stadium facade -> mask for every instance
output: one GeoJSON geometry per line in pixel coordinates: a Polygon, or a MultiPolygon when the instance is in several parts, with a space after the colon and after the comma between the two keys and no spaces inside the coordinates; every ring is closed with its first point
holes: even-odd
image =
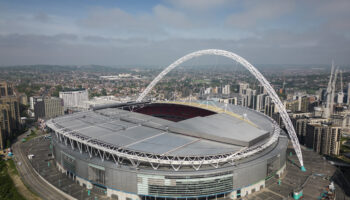
{"type": "Polygon", "coordinates": [[[52,135],[53,153],[57,165],[61,172],[65,173],[81,185],[89,189],[98,188],[114,199],[209,199],[221,197],[228,197],[232,199],[243,197],[265,188],[265,180],[272,176],[280,176],[285,169],[288,138],[274,120],[263,114],[244,107],[213,102],[139,102],[100,107],[92,110],[64,116],[47,121],[47,125],[52,135]]]}

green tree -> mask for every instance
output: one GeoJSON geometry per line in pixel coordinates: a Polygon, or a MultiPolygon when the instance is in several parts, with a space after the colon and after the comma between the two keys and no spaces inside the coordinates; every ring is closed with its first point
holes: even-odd
{"type": "Polygon", "coordinates": [[[28,113],[27,112],[29,108],[29,105],[19,104],[20,114],[21,117],[28,117],[28,113]]]}
{"type": "Polygon", "coordinates": [[[0,160],[0,199],[13,200],[24,200],[25,198],[19,194],[15,187],[13,180],[11,178],[8,173],[8,168],[5,162],[1,157],[0,160]]]}
{"type": "Polygon", "coordinates": [[[106,89],[104,87],[101,92],[102,97],[103,96],[106,96],[107,94],[106,89]]]}
{"type": "Polygon", "coordinates": [[[55,85],[55,90],[52,95],[53,96],[58,97],[59,96],[59,92],[62,91],[63,91],[63,87],[61,85],[57,85],[56,87],[55,85]]]}

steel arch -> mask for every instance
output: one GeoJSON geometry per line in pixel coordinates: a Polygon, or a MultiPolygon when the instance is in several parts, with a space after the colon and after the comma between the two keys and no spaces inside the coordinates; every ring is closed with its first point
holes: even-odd
{"type": "Polygon", "coordinates": [[[270,84],[262,74],[251,64],[246,60],[240,56],[232,52],[216,49],[208,49],[206,50],[202,50],[187,54],[174,62],[161,72],[147,87],[140,95],[137,99],[138,102],[142,101],[146,96],[161,79],[168,73],[173,69],[184,62],[196,57],[199,57],[205,55],[217,55],[229,58],[239,63],[245,67],[264,87],[271,98],[273,102],[276,106],[280,114],[284,124],[290,137],[295,151],[303,171],[305,170],[300,145],[295,131],[293,127],[292,123],[286,110],[275,91],[270,84]]]}

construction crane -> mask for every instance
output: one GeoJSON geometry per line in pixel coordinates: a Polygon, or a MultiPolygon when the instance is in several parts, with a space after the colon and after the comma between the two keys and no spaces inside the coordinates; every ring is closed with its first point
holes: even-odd
{"type": "Polygon", "coordinates": [[[330,106],[331,98],[332,86],[332,82],[334,71],[334,62],[332,61],[331,75],[330,76],[327,89],[326,94],[327,92],[327,100],[326,104],[324,108],[323,117],[325,118],[329,118],[330,116],[330,108],[329,110],[330,106]]]}
{"type": "Polygon", "coordinates": [[[341,88],[340,92],[343,93],[343,79],[342,70],[340,70],[340,84],[341,88]]]}
{"type": "Polygon", "coordinates": [[[336,88],[335,87],[337,79],[338,71],[339,73],[339,69],[338,67],[335,71],[335,72],[332,84],[331,102],[330,104],[329,111],[329,117],[332,113],[333,115],[334,104],[335,92],[336,88]]]}

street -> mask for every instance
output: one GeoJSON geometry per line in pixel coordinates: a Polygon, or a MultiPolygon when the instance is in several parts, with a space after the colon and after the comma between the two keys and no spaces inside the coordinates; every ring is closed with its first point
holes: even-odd
{"type": "Polygon", "coordinates": [[[13,151],[14,155],[14,161],[16,162],[17,169],[25,184],[29,186],[31,190],[44,199],[54,200],[63,199],[68,199],[64,197],[57,191],[49,185],[44,182],[34,171],[34,170],[29,161],[26,154],[21,147],[21,141],[26,135],[30,133],[30,128],[27,132],[18,137],[17,141],[12,146],[13,151]],[[19,162],[22,164],[18,165],[17,163],[19,162]]]}

